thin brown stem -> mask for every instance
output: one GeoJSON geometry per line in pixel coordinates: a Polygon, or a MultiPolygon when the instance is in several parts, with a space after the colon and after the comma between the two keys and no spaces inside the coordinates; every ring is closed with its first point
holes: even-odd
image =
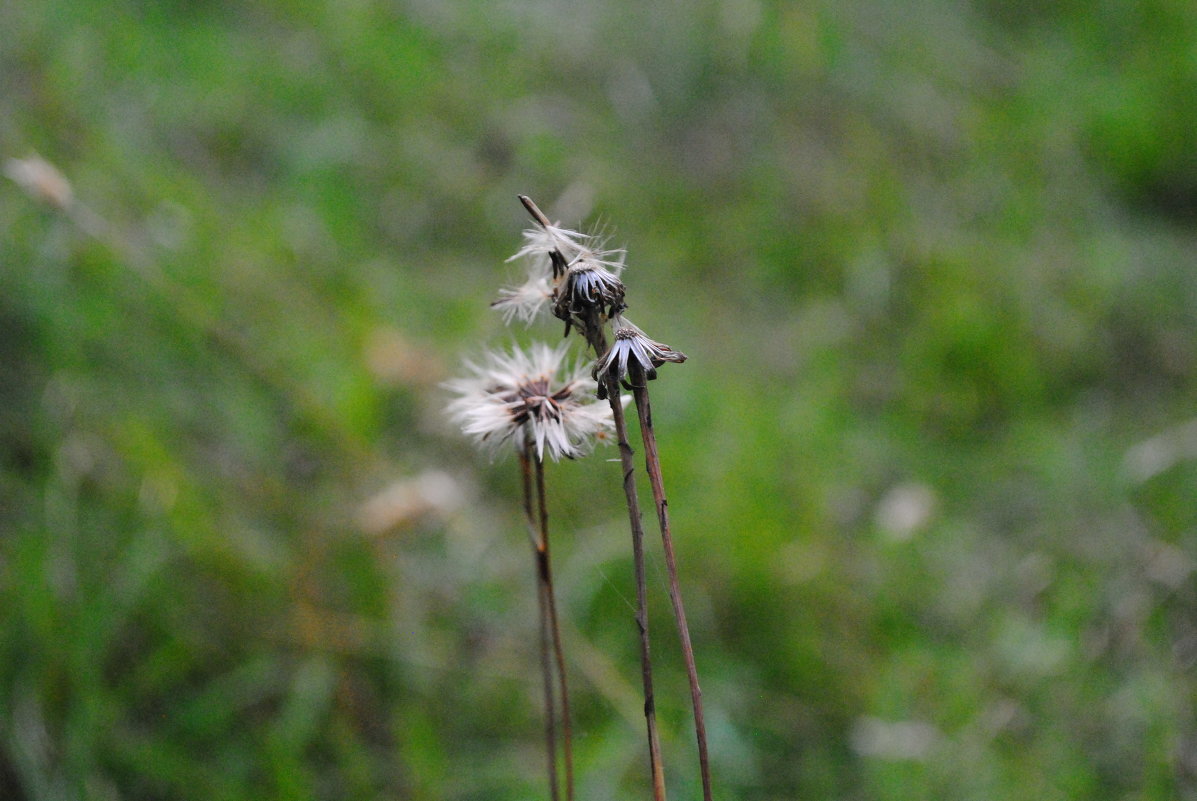
{"type": "Polygon", "coordinates": [[[557,738],[552,666],[550,655],[550,620],[548,599],[543,578],[543,565],[539,556],[541,539],[533,506],[531,459],[526,448],[519,453],[525,514],[534,551],[537,556],[537,599],[539,618],[538,630],[542,673],[545,714],[545,733],[548,781],[551,801],[559,801],[559,786],[556,748],[557,738]]]}
{"type": "Polygon", "coordinates": [[[572,723],[565,661],[552,577],[549,546],[547,503],[546,499],[543,460],[538,458],[534,462],[537,500],[539,516],[540,546],[538,553],[548,616],[548,625],[551,638],[551,643],[556,665],[560,696],[566,795],[567,801],[574,801],[574,770],[572,748],[572,723]]]}
{"type": "Polygon", "coordinates": [[[645,452],[646,470],[649,476],[661,534],[666,564],[670,596],[675,616],[691,691],[704,801],[712,801],[708,749],[702,699],[692,645],[679,583],[678,572],[669,519],[667,499],[665,495],[645,373],[639,364],[632,360],[629,378],[638,414],[645,452]]]}
{"type": "Polygon", "coordinates": [[[535,221],[544,228],[551,226],[551,222],[531,199],[531,198],[525,195],[517,195],[518,198],[535,221]]]}
{"type": "MultiPolygon", "coordinates": [[[[518,198],[535,221],[539,225],[547,231],[552,228],[552,223],[543,213],[530,198],[524,195],[519,195],[518,198]]],[[[567,261],[559,249],[553,249],[549,254],[552,267],[552,277],[557,279],[563,276],[567,268],[567,261]]],[[[568,323],[566,329],[567,335],[569,330],[568,323]]]]}
{"type": "MultiPolygon", "coordinates": [[[[643,542],[644,536],[642,519],[634,477],[634,454],[628,440],[626,422],[617,380],[610,376],[603,376],[599,380],[611,407],[620,455],[624,489],[631,531],[637,599],[636,622],[640,637],[640,643],[644,704],[654,801],[665,801],[666,797],[663,763],[655,710],[647,610],[647,586],[643,542]]],[[[599,359],[605,354],[607,347],[602,321],[597,310],[592,310],[588,319],[580,322],[566,320],[566,335],[572,323],[576,325],[599,359]]],[[[547,230],[552,223],[528,196],[518,195],[519,199],[536,223],[547,230]]],[[[559,250],[554,250],[550,255],[556,277],[563,273],[566,261],[559,250]]]]}
{"type": "Polygon", "coordinates": [[[632,540],[637,602],[635,617],[640,636],[643,691],[645,700],[644,707],[648,737],[654,801],[665,801],[666,797],[662,757],[655,710],[647,610],[647,587],[643,544],[644,534],[634,475],[633,451],[628,441],[626,422],[617,382],[603,376],[608,385],[608,398],[612,411],[623,473],[623,485],[628,509],[632,540]]]}
{"type": "Polygon", "coordinates": [[[539,584],[537,594],[540,613],[540,653],[545,704],[545,731],[551,801],[557,801],[559,797],[559,784],[557,760],[557,745],[556,708],[553,689],[552,673],[553,669],[550,653],[551,633],[551,616],[548,611],[550,606],[547,588],[539,584]]]}

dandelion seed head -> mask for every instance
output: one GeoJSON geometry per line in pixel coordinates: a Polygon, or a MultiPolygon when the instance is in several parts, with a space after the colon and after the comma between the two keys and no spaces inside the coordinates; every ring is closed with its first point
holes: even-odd
{"type": "Polygon", "coordinates": [[[600,434],[604,442],[613,426],[610,408],[594,401],[595,385],[584,364],[566,364],[566,342],[556,347],[538,344],[527,350],[516,348],[509,352],[491,352],[482,364],[467,363],[470,376],[445,384],[457,397],[448,405],[447,412],[478,445],[494,453],[509,444],[521,453],[531,447],[539,460],[546,454],[555,460],[582,456],[591,449],[600,434]]]}
{"type": "Polygon", "coordinates": [[[521,287],[505,290],[492,306],[502,310],[508,323],[517,318],[529,324],[548,305],[556,317],[584,332],[601,324],[624,308],[624,287],[619,277],[624,267],[625,250],[607,248],[605,236],[598,234],[589,234],[569,229],[548,220],[529,198],[521,196],[522,201],[538,224],[523,232],[524,244],[508,261],[525,259],[528,267],[528,282],[521,287]]]}

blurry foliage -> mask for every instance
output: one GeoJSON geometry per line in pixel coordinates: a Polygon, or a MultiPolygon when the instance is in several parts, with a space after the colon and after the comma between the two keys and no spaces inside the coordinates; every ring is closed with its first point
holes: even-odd
{"type": "MultiPolygon", "coordinates": [[[[630,247],[629,296],[635,321],[691,358],[664,370],[653,395],[722,798],[1172,799],[1196,797],[1197,523],[1197,271],[1193,270],[1197,200],[1197,5],[1176,0],[1131,3],[702,3],[220,2],[49,1],[5,4],[0,49],[0,158],[46,157],[69,177],[81,206],[69,214],[38,204],[6,180],[0,201],[0,797],[17,799],[522,798],[542,796],[531,568],[509,465],[482,463],[441,420],[438,384],[465,355],[506,335],[487,309],[525,220],[513,196],[526,191],[568,226],[598,220],[630,247]]],[[[613,466],[599,456],[549,472],[577,712],[581,798],[646,796],[626,530],[613,466]]],[[[659,575],[652,621],[669,781],[678,798],[697,794],[684,680],[659,575]]]]}

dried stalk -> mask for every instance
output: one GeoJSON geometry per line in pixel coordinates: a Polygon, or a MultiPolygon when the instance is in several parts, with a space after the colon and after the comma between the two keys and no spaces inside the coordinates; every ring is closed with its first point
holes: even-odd
{"type": "Polygon", "coordinates": [[[551,801],[559,801],[559,785],[556,747],[557,743],[555,706],[552,667],[550,656],[551,624],[548,611],[552,596],[546,595],[544,579],[544,561],[540,558],[542,537],[533,508],[532,473],[529,454],[530,447],[519,452],[524,503],[524,510],[529,527],[529,535],[536,559],[537,575],[537,597],[539,620],[540,661],[542,670],[545,714],[545,733],[548,781],[551,801]]]}
{"type": "Polygon", "coordinates": [[[707,740],[702,698],[688,625],[681,593],[668,513],[668,507],[664,489],[647,385],[647,377],[642,366],[636,361],[629,365],[629,379],[640,422],[641,435],[645,450],[646,471],[649,476],[661,534],[667,570],[669,593],[679,634],[691,692],[704,801],[712,800],[707,740]]]}
{"type": "Polygon", "coordinates": [[[547,613],[553,653],[556,665],[560,697],[566,796],[567,801],[574,801],[574,770],[572,748],[572,723],[565,661],[550,564],[548,521],[543,460],[538,458],[534,461],[540,537],[537,554],[547,613]]]}
{"type": "MultiPolygon", "coordinates": [[[[640,637],[640,645],[644,704],[654,801],[665,801],[666,797],[663,763],[655,710],[647,610],[647,586],[643,544],[644,535],[641,514],[634,477],[633,452],[628,440],[626,423],[617,381],[601,378],[607,385],[606,395],[611,407],[618,444],[623,475],[623,483],[631,530],[637,599],[636,622],[640,637]]],[[[597,311],[592,309],[587,319],[577,326],[597,357],[602,357],[607,348],[603,325],[597,311]]],[[[536,223],[547,230],[552,223],[529,197],[520,194],[519,199],[536,223]]],[[[558,249],[549,253],[555,279],[565,273],[567,261],[558,249]]],[[[567,321],[566,334],[571,326],[567,321]]]]}
{"type": "Polygon", "coordinates": [[[623,485],[628,509],[632,540],[637,601],[635,621],[639,630],[643,688],[645,700],[644,709],[648,737],[654,801],[666,801],[663,764],[655,710],[647,610],[647,585],[643,544],[644,534],[634,475],[633,451],[628,440],[626,422],[617,382],[604,378],[608,383],[608,398],[612,411],[623,473],[623,485]]]}

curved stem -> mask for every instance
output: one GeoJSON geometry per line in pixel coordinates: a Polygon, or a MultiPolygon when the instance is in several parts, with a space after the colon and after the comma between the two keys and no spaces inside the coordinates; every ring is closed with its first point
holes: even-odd
{"type": "Polygon", "coordinates": [[[630,366],[630,381],[639,418],[642,438],[645,449],[646,470],[649,476],[662,539],[667,571],[670,596],[678,629],[691,692],[704,801],[712,801],[708,749],[701,691],[681,592],[664,488],[644,368],[634,361],[630,366]]]}

